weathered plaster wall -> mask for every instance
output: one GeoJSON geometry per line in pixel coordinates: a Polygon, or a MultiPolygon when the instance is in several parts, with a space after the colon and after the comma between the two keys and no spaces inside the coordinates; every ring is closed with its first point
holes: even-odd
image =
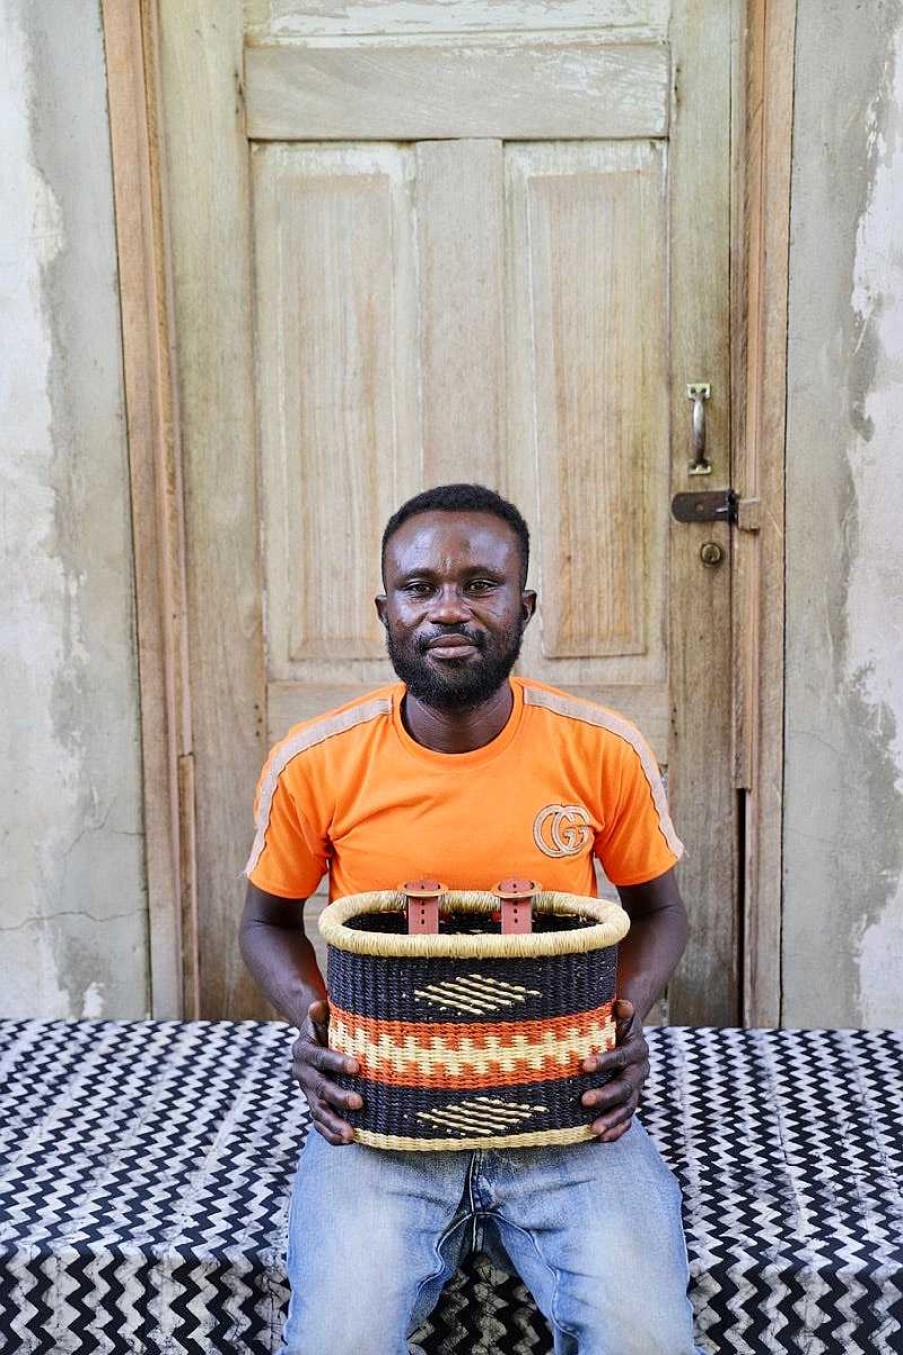
{"type": "Polygon", "coordinates": [[[109,141],[101,22],[98,0],[0,0],[0,54],[5,78],[0,91],[0,456],[3,486],[0,543],[0,697],[6,715],[2,723],[0,966],[0,1016],[139,1017],[148,1013],[146,909],[141,828],[139,733],[128,490],[109,141]]]}
{"type": "Polygon", "coordinates": [[[788,1025],[903,1025],[903,0],[799,0],[792,188],[787,491],[787,638],[784,959],[784,1023],[788,1025]]]}

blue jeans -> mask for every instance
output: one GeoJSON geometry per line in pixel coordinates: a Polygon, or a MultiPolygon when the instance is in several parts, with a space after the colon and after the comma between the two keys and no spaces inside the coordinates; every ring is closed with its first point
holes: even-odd
{"type": "Polygon", "coordinates": [[[280,1355],[410,1355],[409,1337],[435,1307],[443,1287],[471,1246],[486,1252],[505,1270],[516,1269],[554,1332],[554,1355],[694,1355],[691,1306],[686,1295],[688,1273],[677,1182],[636,1117],[629,1131],[614,1143],[587,1142],[556,1148],[431,1152],[390,1151],[358,1145],[332,1146],[311,1129],[302,1152],[293,1190],[289,1227],[288,1272],[292,1294],[280,1355]]]}

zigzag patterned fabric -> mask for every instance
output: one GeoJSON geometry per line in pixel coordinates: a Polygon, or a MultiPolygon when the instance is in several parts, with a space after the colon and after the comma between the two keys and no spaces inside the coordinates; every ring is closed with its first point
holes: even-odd
{"type": "MultiPolygon", "coordinates": [[[[269,1355],[277,1349],[288,1294],[283,1268],[289,1195],[297,1154],[310,1125],[307,1109],[289,1074],[292,1031],[279,1023],[0,1022],[0,1350],[17,1355],[269,1355]]],[[[901,1355],[903,1342],[903,1032],[750,1031],[667,1028],[649,1031],[652,1071],[643,1108],[644,1122],[681,1181],[699,1344],[710,1355],[901,1355]]],[[[548,1355],[551,1338],[522,1284],[477,1256],[452,1279],[432,1317],[415,1338],[430,1355],[548,1355]]]]}

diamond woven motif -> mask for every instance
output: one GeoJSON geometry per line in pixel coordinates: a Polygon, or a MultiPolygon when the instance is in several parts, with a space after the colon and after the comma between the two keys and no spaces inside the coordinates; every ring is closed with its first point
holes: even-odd
{"type": "MultiPolygon", "coordinates": [[[[287,1294],[283,1268],[289,1193],[295,1164],[309,1124],[305,1103],[289,1077],[291,1030],[274,1022],[82,1023],[0,1022],[0,1350],[25,1355],[182,1355],[183,1351],[264,1355],[277,1349],[287,1294]]],[[[653,1067],[643,1109],[644,1122],[681,1181],[699,1345],[707,1353],[799,1352],[808,1355],[899,1355],[903,1350],[903,1032],[751,1031],[666,1028],[649,1032],[653,1067]]],[[[485,1257],[472,1257],[449,1284],[436,1310],[415,1338],[428,1355],[538,1355],[552,1350],[549,1330],[520,1281],[496,1269],[485,1257]]]]}

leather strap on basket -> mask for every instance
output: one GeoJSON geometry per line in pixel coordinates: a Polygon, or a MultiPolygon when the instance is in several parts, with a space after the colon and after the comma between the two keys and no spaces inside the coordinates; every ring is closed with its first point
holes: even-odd
{"type": "Polygon", "coordinates": [[[447,892],[447,886],[437,880],[429,879],[422,879],[406,882],[401,886],[406,902],[408,934],[439,934],[439,901],[447,892]]]}
{"type": "Polygon", "coordinates": [[[508,878],[501,882],[491,891],[499,897],[501,904],[501,934],[532,933],[532,899],[540,893],[542,887],[535,881],[519,878],[508,878]]]}

